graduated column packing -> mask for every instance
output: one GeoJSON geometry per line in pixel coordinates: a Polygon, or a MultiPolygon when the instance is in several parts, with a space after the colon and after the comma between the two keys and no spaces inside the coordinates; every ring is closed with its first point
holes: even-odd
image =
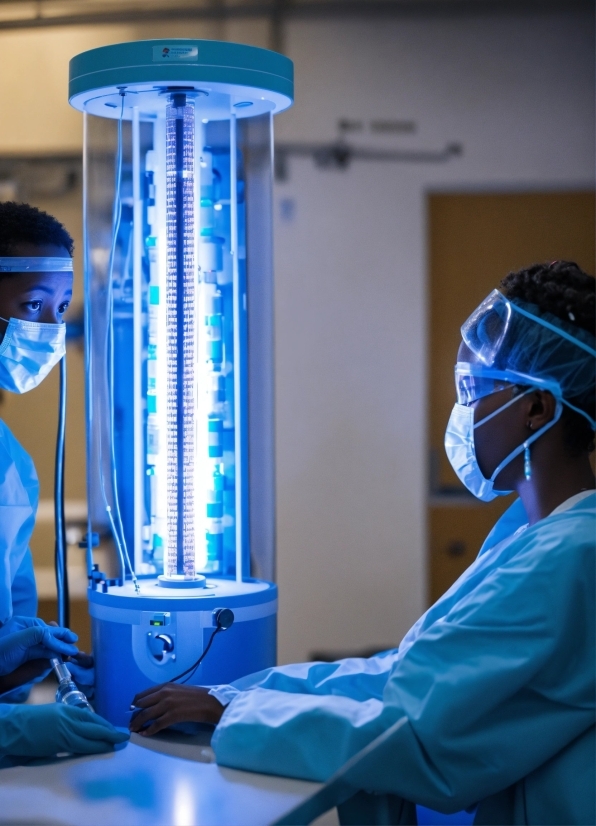
{"type": "Polygon", "coordinates": [[[166,213],[167,247],[166,302],[167,358],[167,549],[165,577],[182,576],[190,581],[195,578],[195,368],[196,351],[195,303],[194,167],[195,129],[193,104],[184,93],[172,94],[166,109],[166,213]]]}

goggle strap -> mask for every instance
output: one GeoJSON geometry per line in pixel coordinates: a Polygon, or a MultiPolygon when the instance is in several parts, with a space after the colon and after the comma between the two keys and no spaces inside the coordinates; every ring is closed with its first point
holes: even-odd
{"type": "MultiPolygon", "coordinates": [[[[532,377],[510,371],[493,370],[490,368],[483,368],[476,370],[458,370],[459,361],[455,369],[456,377],[461,376],[474,376],[498,379],[520,385],[524,383],[537,381],[532,377]]],[[[532,389],[546,391],[551,393],[559,400],[568,407],[584,417],[590,424],[593,430],[596,430],[596,421],[585,411],[577,407],[562,397],[560,388],[555,382],[548,380],[541,380],[540,383],[533,384],[526,392],[531,392],[532,389]]],[[[475,427],[487,421],[499,411],[495,411],[476,425],[475,427]]],[[[472,401],[476,401],[485,396],[482,396],[472,401]]],[[[473,402],[465,402],[468,404],[473,402]]]]}
{"type": "Polygon", "coordinates": [[[521,394],[516,396],[481,420],[480,422],[474,424],[474,429],[475,429],[484,424],[500,413],[519,400],[529,393],[534,391],[537,388],[529,388],[521,394]]]}
{"type": "MultiPolygon", "coordinates": [[[[532,314],[524,310],[517,305],[509,302],[512,308],[517,312],[549,329],[582,349],[594,357],[596,357],[596,350],[592,348],[587,344],[581,341],[565,331],[542,318],[532,314]]],[[[503,297],[508,301],[504,295],[503,297]]]]}

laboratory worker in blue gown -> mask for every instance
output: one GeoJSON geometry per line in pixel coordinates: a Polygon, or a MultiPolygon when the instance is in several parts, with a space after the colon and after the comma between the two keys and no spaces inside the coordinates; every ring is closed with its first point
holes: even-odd
{"type": "MultiPolygon", "coordinates": [[[[65,326],[63,318],[72,297],[72,239],[64,227],[55,218],[27,204],[0,203],[0,392],[22,394],[33,390],[46,378],[65,353],[65,326]]],[[[37,595],[29,541],[34,528],[39,496],[39,485],[33,460],[0,417],[0,638],[25,628],[46,623],[37,618],[37,595]]],[[[28,660],[4,680],[0,680],[0,702],[9,702],[24,699],[28,691],[18,689],[47,671],[47,661],[28,660]],[[7,682],[14,688],[7,692],[7,682]]],[[[39,418],[47,412],[38,410],[39,418]]]]}
{"type": "Polygon", "coordinates": [[[368,658],[275,667],[224,686],[204,688],[163,684],[139,694],[133,701],[142,709],[130,726],[149,735],[181,719],[216,723],[212,744],[219,764],[244,769],[325,782],[351,758],[394,726],[389,746],[372,751],[359,780],[357,767],[351,775],[352,786],[363,790],[339,807],[342,823],[375,823],[379,793],[389,800],[384,822],[416,823],[416,804],[443,813],[459,813],[478,824],[595,824],[595,611],[596,491],[589,455],[594,446],[595,391],[594,280],[573,263],[560,261],[509,274],[464,323],[455,371],[457,400],[447,426],[445,446],[451,464],[464,485],[482,502],[515,491],[518,497],[490,532],[472,565],[408,632],[398,648],[368,658]]]}
{"type": "MultiPolygon", "coordinates": [[[[0,767],[15,759],[48,756],[60,751],[87,753],[102,751],[127,738],[92,712],[54,704],[43,706],[18,706],[13,704],[26,699],[31,683],[49,673],[51,656],[75,657],[68,663],[74,677],[80,677],[83,684],[91,682],[93,669],[82,666],[75,643],[77,636],[68,629],[52,627],[37,617],[37,596],[29,541],[33,530],[38,503],[39,485],[33,461],[0,418],[0,767]]],[[[62,319],[72,296],[72,238],[55,218],[29,205],[6,202],[0,204],[0,390],[20,394],[36,388],[65,354],[65,326],[62,319]]]]}
{"type": "MultiPolygon", "coordinates": [[[[31,391],[43,381],[65,353],[65,325],[62,320],[72,297],[72,238],[56,219],[28,205],[5,202],[0,205],[0,392],[19,394],[31,391]]],[[[37,618],[37,594],[29,543],[34,527],[39,495],[39,484],[33,460],[0,417],[0,637],[43,622],[37,618]]],[[[11,679],[39,677],[48,663],[27,661],[11,679]]],[[[0,695],[0,701],[14,700],[17,694],[0,695]]]]}

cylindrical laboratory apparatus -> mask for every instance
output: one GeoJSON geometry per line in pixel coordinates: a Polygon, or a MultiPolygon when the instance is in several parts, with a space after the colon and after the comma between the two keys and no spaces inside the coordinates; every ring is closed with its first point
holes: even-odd
{"type": "Polygon", "coordinates": [[[277,592],[274,580],[272,197],[272,115],[291,105],[293,92],[292,62],[268,50],[230,43],[182,39],[119,44],[83,52],[70,63],[70,103],[84,113],[84,245],[86,318],[88,561],[90,579],[89,598],[96,669],[95,709],[116,724],[125,724],[132,696],[142,688],[174,678],[197,661],[215,629],[218,609],[234,611],[234,624],[220,637],[189,681],[205,685],[227,682],[275,664],[277,592]]]}

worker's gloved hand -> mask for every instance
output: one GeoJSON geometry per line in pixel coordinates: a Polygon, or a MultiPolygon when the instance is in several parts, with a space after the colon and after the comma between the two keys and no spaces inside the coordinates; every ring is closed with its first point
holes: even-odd
{"type": "Polygon", "coordinates": [[[0,628],[0,639],[5,636],[30,627],[45,627],[46,625],[45,621],[37,617],[17,616],[11,616],[0,628]]]}
{"type": "Polygon", "coordinates": [[[48,757],[65,752],[76,754],[94,754],[111,750],[113,746],[129,739],[129,735],[116,729],[100,716],[88,710],[57,703],[48,705],[30,706],[18,706],[12,705],[0,706],[0,754],[5,755],[25,757],[48,757]]]}
{"type": "Polygon", "coordinates": [[[5,636],[0,637],[0,676],[9,674],[29,660],[48,660],[53,657],[60,656],[75,656],[79,651],[73,643],[78,639],[76,634],[68,629],[57,627],[44,626],[35,625],[5,636]]]}
{"type": "Polygon", "coordinates": [[[68,660],[67,666],[74,680],[78,687],[85,695],[90,700],[94,695],[95,673],[93,656],[80,652],[68,660]]]}

